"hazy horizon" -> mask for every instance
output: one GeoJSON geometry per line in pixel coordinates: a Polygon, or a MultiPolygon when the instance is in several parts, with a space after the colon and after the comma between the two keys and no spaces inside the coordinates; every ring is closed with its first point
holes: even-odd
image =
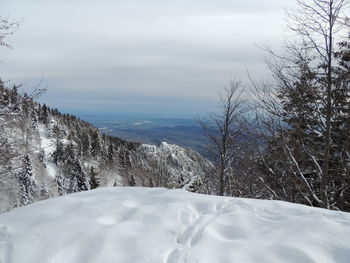
{"type": "Polygon", "coordinates": [[[41,82],[41,86],[49,89],[39,100],[64,112],[110,114],[115,113],[184,116],[191,116],[215,109],[218,91],[232,78],[247,79],[247,70],[254,77],[266,77],[268,71],[263,61],[265,53],[256,46],[267,43],[277,48],[283,36],[284,7],[289,7],[292,0],[254,0],[247,2],[242,0],[168,1],[123,0],[119,1],[103,0],[46,1],[42,0],[2,0],[3,17],[8,15],[12,20],[22,20],[18,31],[7,39],[14,49],[2,49],[0,54],[2,78],[9,83],[24,84],[25,89],[31,89],[41,82]]]}

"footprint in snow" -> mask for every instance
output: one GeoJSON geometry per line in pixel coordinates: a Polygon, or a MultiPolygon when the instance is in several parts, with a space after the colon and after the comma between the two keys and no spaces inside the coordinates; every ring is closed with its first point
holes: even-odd
{"type": "Polygon", "coordinates": [[[122,204],[124,207],[133,208],[134,208],[139,206],[138,202],[130,200],[127,200],[122,203],[122,204]]]}

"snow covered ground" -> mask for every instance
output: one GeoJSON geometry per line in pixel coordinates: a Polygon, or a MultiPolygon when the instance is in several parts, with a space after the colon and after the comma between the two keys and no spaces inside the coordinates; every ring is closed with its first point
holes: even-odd
{"type": "Polygon", "coordinates": [[[185,262],[193,263],[260,262],[350,262],[350,214],[319,209],[282,202],[243,199],[209,196],[190,193],[183,190],[174,190],[142,188],[103,188],[97,190],[73,194],[35,203],[31,205],[13,210],[0,216],[0,263],[57,263],[118,262],[129,263],[162,262],[166,263],[185,262]]]}

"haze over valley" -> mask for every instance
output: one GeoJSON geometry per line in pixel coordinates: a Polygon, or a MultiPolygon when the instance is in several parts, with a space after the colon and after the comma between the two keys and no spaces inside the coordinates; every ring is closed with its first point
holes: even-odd
{"type": "Polygon", "coordinates": [[[149,116],[137,117],[137,115],[126,114],[124,115],[116,115],[104,117],[102,116],[87,116],[81,115],[80,117],[96,126],[100,131],[109,135],[119,137],[126,140],[139,142],[148,144],[159,145],[162,141],[172,144],[176,144],[183,147],[189,147],[204,155],[207,154],[205,147],[207,143],[207,139],[204,135],[202,127],[199,125],[198,120],[189,118],[188,119],[174,118],[162,118],[160,117],[156,118],[149,116]]]}

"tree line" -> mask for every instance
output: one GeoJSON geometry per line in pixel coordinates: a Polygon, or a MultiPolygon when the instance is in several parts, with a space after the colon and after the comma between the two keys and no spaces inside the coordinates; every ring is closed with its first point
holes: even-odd
{"type": "Polygon", "coordinates": [[[272,76],[269,81],[251,80],[253,91],[250,95],[254,100],[247,100],[242,91],[242,85],[238,80],[232,81],[220,96],[218,111],[210,116],[209,120],[200,122],[210,142],[209,149],[216,168],[215,173],[208,181],[215,181],[213,190],[216,194],[260,198],[277,199],[331,209],[350,211],[350,99],[349,95],[350,61],[349,18],[344,15],[347,2],[343,0],[318,0],[302,1],[297,0],[298,11],[288,15],[289,20],[288,27],[293,34],[292,38],[284,44],[284,52],[280,54],[269,48],[264,48],[268,55],[266,61],[272,76]]]}

